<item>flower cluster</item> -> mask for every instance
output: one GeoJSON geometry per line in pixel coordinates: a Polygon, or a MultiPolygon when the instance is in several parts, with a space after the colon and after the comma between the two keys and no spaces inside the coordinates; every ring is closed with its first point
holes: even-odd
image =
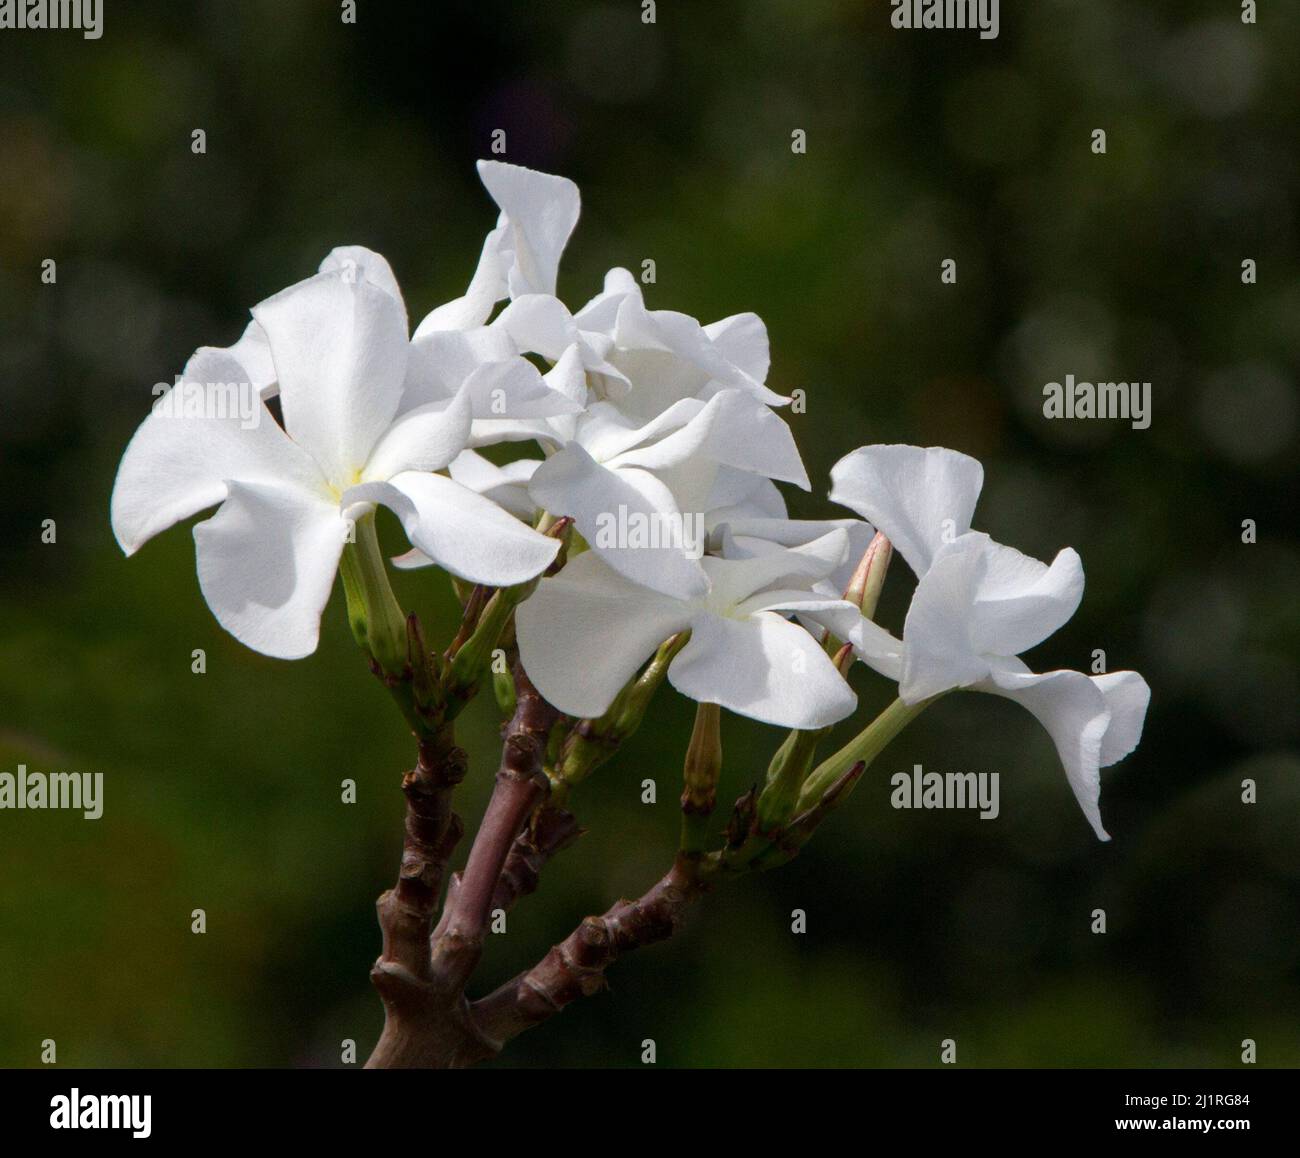
{"type": "Polygon", "coordinates": [[[818,731],[852,714],[857,700],[844,675],[853,655],[898,684],[901,702],[914,706],[959,687],[991,692],[1023,703],[1048,729],[1086,816],[1101,837],[1098,770],[1129,752],[1138,741],[1150,692],[1138,674],[1033,673],[1017,656],[1058,629],[1077,608],[1084,584],[1079,557],[1067,548],[1048,567],[969,528],[983,473],[973,458],[940,448],[864,446],[835,466],[831,499],[859,517],[791,520],[777,482],[811,488],[789,427],[778,412],[789,400],[767,386],[769,344],[763,321],[746,312],[704,326],[686,314],[649,308],[628,270],[610,270],[600,293],[574,312],[556,297],[557,265],[579,217],[579,190],[570,180],[488,160],[478,170],[499,211],[465,295],[434,310],[411,331],[402,294],[386,259],[360,246],[332,250],[314,275],[262,302],[235,346],[198,349],[175,384],[186,404],[157,403],[125,451],[112,499],[113,530],[128,555],[164,528],[217,504],[216,515],[194,526],[200,587],[218,622],[251,649],[290,659],[315,650],[321,614],[341,565],[346,589],[365,607],[362,634],[381,666],[405,655],[404,619],[389,595],[372,523],[377,504],[396,513],[412,546],[396,566],[438,566],[467,583],[516,591],[513,622],[521,664],[547,701],[571,718],[600,718],[668,639],[667,678],[684,695],[798,732],[818,731]],[[870,618],[892,543],[919,580],[899,640],[870,618]],[[533,444],[537,454],[498,467],[478,451],[504,441],[533,444]],[[255,420],[223,403],[233,382],[256,394],[255,420]],[[565,536],[546,533],[560,519],[565,536]]]}

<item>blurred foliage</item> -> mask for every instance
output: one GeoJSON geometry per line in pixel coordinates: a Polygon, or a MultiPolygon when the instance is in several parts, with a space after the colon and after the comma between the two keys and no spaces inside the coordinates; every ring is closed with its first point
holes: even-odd
{"type": "MultiPolygon", "coordinates": [[[[102,41],[63,32],[0,33],[0,769],[103,771],[106,814],[93,824],[66,813],[0,813],[0,1065],[34,1065],[48,1036],[66,1065],[336,1065],[344,1037],[368,1050],[382,1022],[366,973],[379,948],[372,900],[395,876],[409,743],[351,642],[337,595],[316,657],[287,665],[247,652],[218,629],[198,594],[188,533],[179,527],[124,561],[108,530],[108,496],[119,455],[151,397],[198,345],[233,342],[253,303],[310,272],[332,245],[361,242],[391,257],[414,318],[463,290],[494,214],[472,171],[494,128],[507,129],[508,156],[579,182],[585,209],[560,279],[572,305],[596,292],[605,267],[657,262],[649,303],[711,319],[752,308],[769,323],[775,386],[808,391],[808,413],[791,418],[818,491],[790,497],[798,514],[829,514],[822,479],[836,457],[868,441],[943,443],[982,457],[989,477],[978,526],[1042,558],[1070,543],[1084,556],[1090,585],[1074,622],[1028,658],[1036,668],[1087,667],[1093,649],[1146,674],[1155,691],[1143,746],[1103,781],[1110,845],[1092,839],[1041,729],[1014,705],[983,696],[949,696],[885,754],[851,802],[792,865],[710,897],[678,939],[618,964],[612,990],[516,1042],[498,1065],[634,1065],[648,1036],[664,1065],[933,1065],[941,1037],[957,1037],[962,1065],[1234,1065],[1248,1036],[1265,1064],[1300,1064],[1300,880],[1295,478],[1300,309],[1296,206],[1299,12],[1263,3],[1256,28],[1219,0],[1004,3],[1000,36],[891,30],[885,0],[738,0],[660,5],[651,26],[634,0],[532,4],[453,0],[415,6],[360,0],[358,24],[343,26],[334,0],[108,1],[102,41]],[[1002,772],[1002,819],[889,809],[888,775],[918,761],[935,770],[1002,772]],[[1152,426],[1043,420],[1041,386],[1066,375],[1153,381],[1152,426]],[[1240,284],[1242,258],[1259,260],[1259,285],[1240,284]],[[940,285],[939,262],[957,258],[958,284],[940,285]],[[359,803],[340,804],[342,778],[358,779],[359,803]],[[1108,155],[1088,150],[1094,127],[1108,129],[1108,155]],[[1105,937],[1088,932],[1095,906],[1109,913],[1105,937]],[[1259,804],[1239,802],[1245,776],[1258,780],[1259,804]],[[43,259],[58,261],[57,285],[39,283],[43,259]],[[1257,520],[1259,544],[1242,545],[1242,519],[1257,520]],[[208,911],[208,934],[189,933],[195,907],[208,911]],[[193,648],[207,650],[207,674],[190,674],[193,648]],[[207,131],[207,155],[190,153],[192,129],[207,131]],[[807,130],[807,155],[790,152],[792,129],[807,130]],[[808,933],[789,932],[793,908],[807,911],[808,933]]],[[[575,797],[587,834],[489,946],[484,987],[526,966],[583,916],[655,880],[675,846],[677,778],[692,706],[669,689],[630,748],[575,797]],[[658,780],[659,805],[638,803],[645,776],[658,780]]],[[[758,776],[779,736],[749,720],[725,720],[727,801],[758,776]]],[[[475,769],[459,800],[472,823],[489,791],[496,718],[484,696],[462,729],[475,769]]],[[[447,634],[454,603],[419,573],[398,577],[399,595],[447,634]]],[[[899,625],[911,582],[900,565],[880,614],[899,625]]],[[[864,713],[886,703],[882,681],[861,677],[864,713]]]]}

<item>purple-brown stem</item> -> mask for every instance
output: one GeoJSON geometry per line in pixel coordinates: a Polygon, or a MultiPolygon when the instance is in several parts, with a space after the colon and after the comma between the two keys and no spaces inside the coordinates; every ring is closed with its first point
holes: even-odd
{"type": "Polygon", "coordinates": [[[461,992],[481,957],[484,937],[493,906],[493,898],[512,849],[531,815],[550,790],[542,765],[550,732],[559,715],[541,696],[517,663],[515,677],[517,701],[515,713],[506,727],[501,760],[490,800],[470,851],[466,866],[449,898],[431,953],[431,969],[435,982],[450,992],[461,992]]]}
{"type": "Polygon", "coordinates": [[[385,1026],[379,1042],[366,1064],[368,1068],[469,1064],[492,1054],[470,1022],[463,996],[455,1009],[440,1001],[432,982],[429,952],[430,927],[439,902],[446,865],[462,832],[461,822],[451,808],[451,794],[466,772],[466,756],[447,733],[421,742],[417,767],[403,778],[403,788],[407,801],[403,855],[397,884],[378,899],[377,908],[383,939],[382,951],[370,974],[385,1007],[385,1026]]]}
{"type": "Polygon", "coordinates": [[[536,966],[515,977],[497,990],[471,1005],[471,1015],[480,1033],[498,1050],[510,1039],[553,1016],[578,998],[595,994],[605,988],[605,970],[627,951],[671,937],[678,929],[685,908],[707,890],[707,881],[699,872],[699,859],[679,854],[669,872],[638,900],[620,900],[601,917],[587,917],[565,940],[554,946],[536,966]]]}

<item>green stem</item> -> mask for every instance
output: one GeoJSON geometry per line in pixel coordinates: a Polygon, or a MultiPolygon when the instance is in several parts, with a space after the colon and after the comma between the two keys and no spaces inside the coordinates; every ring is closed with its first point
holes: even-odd
{"type": "Polygon", "coordinates": [[[397,602],[389,581],[383,556],[379,545],[373,509],[355,521],[355,541],[345,544],[340,563],[347,601],[349,622],[357,642],[376,662],[386,675],[400,676],[406,671],[408,658],[406,617],[397,602]]]}
{"type": "Polygon", "coordinates": [[[669,666],[688,641],[691,632],[685,631],[675,635],[661,645],[644,671],[622,688],[602,717],[578,721],[564,744],[558,766],[552,774],[552,790],[562,801],[570,788],[579,783],[613,755],[617,750],[638,728],[654,695],[665,679],[669,666]]]}
{"type": "Polygon", "coordinates": [[[828,789],[859,761],[868,766],[891,741],[938,696],[910,705],[906,704],[900,699],[896,699],[861,732],[842,748],[812,771],[805,782],[798,803],[798,810],[802,811],[817,804],[828,789]]]}
{"type": "Polygon", "coordinates": [[[782,826],[795,814],[802,787],[809,773],[817,744],[829,729],[791,731],[769,764],[765,786],[757,801],[757,820],[759,833],[769,832],[782,826]]]}

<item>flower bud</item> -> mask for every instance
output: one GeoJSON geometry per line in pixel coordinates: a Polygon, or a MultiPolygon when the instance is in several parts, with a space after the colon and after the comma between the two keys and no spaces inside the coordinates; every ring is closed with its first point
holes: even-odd
{"type": "Polygon", "coordinates": [[[715,806],[717,784],[722,765],[722,751],[720,731],[720,708],[717,704],[701,702],[697,706],[695,722],[685,758],[683,771],[684,785],[681,799],[682,819],[681,850],[687,853],[702,853],[706,844],[708,819],[715,806]]]}
{"type": "Polygon", "coordinates": [[[675,635],[663,643],[643,672],[623,687],[604,714],[597,718],[580,720],[572,730],[562,749],[557,776],[560,782],[569,785],[578,783],[613,755],[624,742],[637,730],[656,692],[665,679],[669,665],[685,645],[691,634],[687,631],[675,635]]]}
{"type": "Polygon", "coordinates": [[[883,533],[877,532],[871,540],[844,593],[844,599],[858,606],[866,618],[874,618],[880,595],[893,552],[891,543],[883,533]]]}
{"type": "Polygon", "coordinates": [[[374,510],[355,521],[355,541],[345,544],[340,566],[346,593],[350,626],[357,641],[370,656],[383,676],[392,679],[404,679],[408,669],[407,621],[397,602],[390,586],[376,531],[374,510]]]}

